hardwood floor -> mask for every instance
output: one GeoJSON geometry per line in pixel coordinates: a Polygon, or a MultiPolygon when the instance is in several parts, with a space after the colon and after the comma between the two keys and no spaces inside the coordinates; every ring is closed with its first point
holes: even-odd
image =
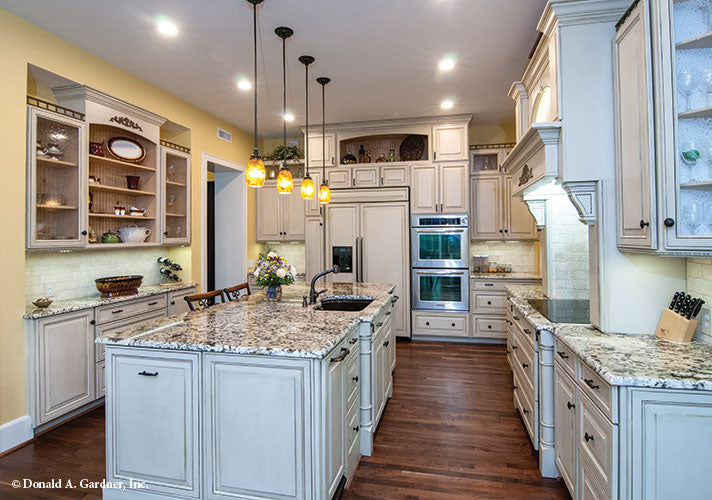
{"type": "Polygon", "coordinates": [[[501,345],[417,342],[399,342],[397,346],[397,366],[394,378],[393,398],[388,403],[375,437],[373,457],[363,457],[344,499],[570,499],[563,480],[542,479],[538,471],[537,452],[533,449],[512,400],[512,375],[506,360],[505,347],[501,345]]]}
{"type": "MultiPolygon", "coordinates": [[[[541,479],[537,467],[537,454],[532,448],[520,419],[512,405],[511,377],[503,346],[423,342],[399,342],[397,348],[398,363],[394,383],[394,396],[389,402],[376,435],[374,456],[363,458],[344,499],[570,499],[562,480],[541,479]]],[[[101,499],[101,490],[79,487],[80,479],[101,482],[105,473],[104,440],[104,407],[100,408],[38,437],[36,441],[0,459],[0,499],[101,499]],[[71,480],[75,489],[12,489],[10,481],[26,478],[36,481],[71,480]]]]}

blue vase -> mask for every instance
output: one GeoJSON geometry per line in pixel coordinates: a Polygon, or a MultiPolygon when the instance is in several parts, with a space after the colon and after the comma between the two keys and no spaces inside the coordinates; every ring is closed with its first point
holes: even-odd
{"type": "Polygon", "coordinates": [[[278,301],[281,300],[282,294],[282,289],[281,284],[280,286],[274,287],[267,287],[266,294],[268,300],[278,301]]]}

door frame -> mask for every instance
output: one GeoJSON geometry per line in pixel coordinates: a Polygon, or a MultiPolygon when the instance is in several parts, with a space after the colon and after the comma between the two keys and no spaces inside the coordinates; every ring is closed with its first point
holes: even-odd
{"type": "Polygon", "coordinates": [[[248,222],[247,217],[248,213],[247,206],[247,187],[244,175],[246,170],[246,166],[205,152],[201,152],[200,213],[201,226],[200,237],[200,250],[201,254],[200,265],[200,281],[201,289],[207,287],[207,184],[208,163],[214,163],[233,170],[243,179],[240,185],[240,195],[243,201],[240,205],[242,213],[235,214],[238,219],[244,221],[241,229],[242,249],[243,256],[242,263],[246,274],[247,267],[247,230],[248,222]]]}

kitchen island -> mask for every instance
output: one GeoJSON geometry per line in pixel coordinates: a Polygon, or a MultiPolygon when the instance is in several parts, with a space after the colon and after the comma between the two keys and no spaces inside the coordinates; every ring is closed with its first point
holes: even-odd
{"type": "Polygon", "coordinates": [[[649,334],[626,334],[604,333],[589,324],[552,323],[527,301],[543,297],[541,287],[509,286],[508,290],[509,312],[508,359],[513,370],[514,402],[539,453],[542,476],[563,478],[573,498],[645,499],[652,498],[709,498],[712,482],[708,467],[712,460],[712,346],[702,342],[679,343],[668,341],[649,334]]]}
{"type": "Polygon", "coordinates": [[[106,349],[107,482],[121,486],[104,488],[104,498],[278,498],[329,499],[352,475],[362,454],[371,454],[373,434],[391,392],[395,353],[391,316],[394,286],[374,284],[329,284],[321,304],[304,307],[303,297],[309,293],[303,284],[286,287],[282,302],[269,302],[263,293],[118,332],[97,339],[106,349]],[[361,311],[325,310],[318,307],[334,300],[369,302],[361,311]]]}

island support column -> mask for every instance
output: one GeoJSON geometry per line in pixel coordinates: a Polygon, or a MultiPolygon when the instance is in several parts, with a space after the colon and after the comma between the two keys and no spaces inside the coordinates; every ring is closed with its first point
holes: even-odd
{"type": "Polygon", "coordinates": [[[372,369],[371,365],[372,361],[373,337],[372,332],[374,325],[370,322],[361,322],[359,326],[360,356],[360,390],[361,394],[360,405],[360,424],[361,428],[360,437],[360,451],[363,456],[371,456],[373,448],[373,439],[374,429],[372,417],[373,413],[372,408],[373,403],[372,398],[372,381],[371,379],[372,369]]]}

